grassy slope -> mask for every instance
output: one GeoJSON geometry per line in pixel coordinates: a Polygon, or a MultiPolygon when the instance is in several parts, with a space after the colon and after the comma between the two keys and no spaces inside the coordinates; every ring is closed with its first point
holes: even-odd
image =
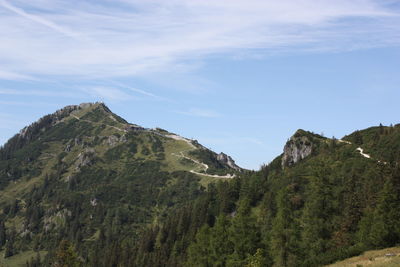
{"type": "MultiPolygon", "coordinates": [[[[23,177],[15,182],[9,184],[0,194],[0,203],[6,203],[11,201],[30,191],[34,186],[39,184],[43,181],[45,174],[51,172],[52,168],[56,163],[56,157],[65,149],[65,144],[57,142],[48,142],[49,146],[38,159],[41,165],[41,175],[33,178],[29,178],[23,177]]],[[[200,172],[203,169],[192,162],[185,161],[177,155],[181,152],[185,153],[193,149],[190,145],[182,141],[156,136],[161,139],[165,150],[165,158],[162,162],[162,170],[170,172],[175,171],[189,171],[193,169],[200,172]]],[[[96,116],[88,116],[87,114],[99,108],[97,104],[84,111],[75,112],[74,115],[80,118],[83,117],[87,120],[95,119],[93,124],[97,129],[86,134],[91,134],[96,135],[102,138],[113,135],[120,135],[124,133],[112,127],[104,127],[98,132],[98,127],[103,124],[116,126],[120,128],[124,127],[123,123],[113,121],[107,117],[103,120],[96,119],[96,116]]],[[[139,141],[138,148],[138,153],[133,157],[145,159],[157,159],[152,155],[143,155],[141,152],[145,146],[150,149],[151,145],[151,141],[153,134],[146,132],[140,134],[136,137],[139,141]]],[[[83,149],[79,147],[75,147],[68,153],[63,160],[71,164],[83,149]]],[[[102,143],[95,146],[94,148],[99,157],[103,157],[105,152],[111,148],[102,143]]],[[[64,122],[71,125],[82,122],[77,122],[76,118],[70,116],[64,119],[64,122]]],[[[72,165],[63,176],[66,177],[74,173],[72,165]]],[[[216,178],[202,177],[204,185],[216,178]]],[[[81,141],[90,142],[90,138],[83,136],[81,141]]],[[[123,165],[121,161],[116,165],[123,165]]],[[[104,168],[109,164],[102,164],[104,168]]]]}
{"type": "Polygon", "coordinates": [[[365,251],[362,255],[350,258],[327,266],[328,267],[360,267],[364,266],[377,267],[393,267],[400,266],[400,247],[394,247],[378,250],[365,251]]]}
{"type": "MultiPolygon", "coordinates": [[[[37,254],[36,253],[36,252],[29,250],[31,251],[26,251],[10,257],[5,259],[3,257],[3,250],[0,254],[0,267],[15,267],[26,266],[26,262],[30,260],[31,258],[35,258],[37,254]]],[[[39,251],[40,255],[42,259],[44,258],[47,253],[46,251],[39,251]]]]}

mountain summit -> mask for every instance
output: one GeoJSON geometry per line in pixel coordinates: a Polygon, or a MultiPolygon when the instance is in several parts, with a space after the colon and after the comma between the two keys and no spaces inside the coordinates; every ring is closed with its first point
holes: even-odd
{"type": "MultiPolygon", "coordinates": [[[[88,149],[100,158],[110,153],[118,147],[121,152],[134,144],[138,153],[131,157],[144,160],[149,159],[159,161],[165,170],[181,171],[189,171],[203,177],[226,178],[233,177],[235,172],[241,170],[230,157],[222,153],[218,155],[201,145],[197,141],[188,139],[161,129],[149,129],[128,122],[112,112],[104,103],[83,103],[79,105],[71,105],[58,110],[54,114],[47,115],[23,129],[6,143],[1,151],[1,157],[8,160],[14,152],[22,148],[40,144],[54,146],[63,144],[64,148],[57,151],[52,151],[52,154],[67,153],[65,161],[73,160],[75,155],[79,160],[78,154],[82,156],[88,149]]],[[[42,156],[46,149],[41,148],[42,156]]]]}

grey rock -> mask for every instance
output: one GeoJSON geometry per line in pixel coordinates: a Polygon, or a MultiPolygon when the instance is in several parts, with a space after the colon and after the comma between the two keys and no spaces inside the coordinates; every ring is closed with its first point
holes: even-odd
{"type": "Polygon", "coordinates": [[[91,164],[95,154],[95,152],[93,148],[88,148],[83,152],[81,152],[78,156],[77,160],[75,162],[75,169],[79,171],[81,167],[92,165],[91,164]]]}
{"type": "Polygon", "coordinates": [[[228,166],[233,169],[239,171],[242,169],[234,163],[236,162],[229,156],[222,152],[221,153],[217,155],[217,160],[221,163],[228,166]]]}
{"type": "Polygon", "coordinates": [[[119,142],[123,143],[127,142],[127,139],[125,135],[123,135],[119,138],[119,142]]]}
{"type": "Polygon", "coordinates": [[[108,137],[105,141],[107,145],[112,147],[118,144],[119,140],[119,138],[117,137],[118,136],[112,135],[108,137]]]}
{"type": "Polygon", "coordinates": [[[67,144],[64,150],[66,152],[70,152],[72,147],[71,144],[67,144]]]}
{"type": "Polygon", "coordinates": [[[303,136],[299,136],[294,135],[290,139],[286,144],[284,148],[284,151],[282,159],[282,167],[291,166],[311,155],[313,148],[312,144],[308,138],[309,137],[303,136]]]}

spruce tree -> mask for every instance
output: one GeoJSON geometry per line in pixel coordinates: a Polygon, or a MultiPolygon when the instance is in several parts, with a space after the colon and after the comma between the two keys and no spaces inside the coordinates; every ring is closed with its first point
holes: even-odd
{"type": "Polygon", "coordinates": [[[250,200],[244,197],[240,202],[237,214],[233,220],[230,229],[230,234],[234,249],[234,253],[232,256],[230,261],[236,263],[233,265],[243,266],[246,259],[255,253],[257,248],[260,244],[261,239],[261,235],[259,230],[255,223],[255,219],[251,214],[250,200]]]}
{"type": "Polygon", "coordinates": [[[0,221],[0,248],[5,245],[6,241],[6,230],[5,226],[4,221],[0,221]]]}
{"type": "Polygon", "coordinates": [[[284,266],[282,267],[297,266],[299,263],[299,257],[298,257],[300,234],[298,223],[297,223],[289,201],[288,200],[291,196],[288,189],[284,188],[278,192],[276,201],[277,203],[277,213],[274,219],[271,233],[271,255],[276,266],[284,266]]]}
{"type": "Polygon", "coordinates": [[[371,240],[371,243],[378,247],[390,246],[394,245],[400,241],[400,212],[398,206],[399,200],[399,196],[395,186],[390,178],[385,184],[380,194],[378,202],[377,207],[374,213],[374,222],[371,228],[370,236],[371,240]]]}
{"type": "Polygon", "coordinates": [[[230,222],[225,215],[220,215],[217,219],[211,233],[211,240],[210,244],[211,250],[210,256],[213,262],[213,266],[225,266],[229,255],[233,253],[233,244],[230,239],[230,234],[229,230],[230,222]]]}
{"type": "Polygon", "coordinates": [[[4,258],[6,258],[10,257],[14,255],[14,243],[13,238],[10,238],[7,242],[5,247],[4,258]]]}
{"type": "Polygon", "coordinates": [[[195,241],[189,246],[188,251],[188,260],[186,266],[194,266],[205,267],[212,266],[212,261],[209,256],[211,253],[210,242],[210,238],[211,229],[208,225],[204,225],[199,231],[196,236],[195,241]]]}

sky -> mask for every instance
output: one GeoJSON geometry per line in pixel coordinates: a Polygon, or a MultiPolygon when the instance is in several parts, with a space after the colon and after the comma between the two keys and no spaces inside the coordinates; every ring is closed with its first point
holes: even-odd
{"type": "Polygon", "coordinates": [[[218,153],[222,151],[232,156],[241,168],[256,169],[282,153],[285,142],[299,128],[339,138],[354,131],[380,124],[388,125],[400,123],[400,0],[394,0],[221,0],[13,0],[0,0],[0,146],[26,125],[66,105],[102,101],[114,112],[130,122],[150,128],[157,127],[194,139],[218,153]]]}

